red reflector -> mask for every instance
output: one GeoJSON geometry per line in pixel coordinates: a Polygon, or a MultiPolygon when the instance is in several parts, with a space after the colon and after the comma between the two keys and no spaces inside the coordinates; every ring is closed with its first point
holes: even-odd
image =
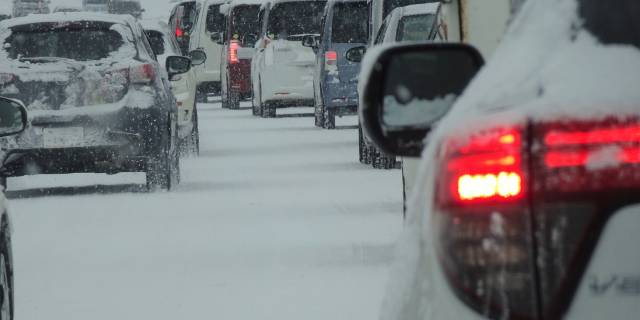
{"type": "Polygon", "coordinates": [[[464,175],[459,177],[457,181],[457,196],[459,200],[466,201],[471,201],[481,199],[485,200],[495,198],[513,198],[519,196],[522,192],[522,179],[521,175],[515,172],[500,172],[496,174],[492,174],[464,175]]]}
{"type": "Polygon", "coordinates": [[[565,132],[561,131],[552,131],[546,134],[544,141],[546,145],[551,147],[556,146],[586,145],[597,144],[606,144],[630,142],[640,142],[640,124],[626,127],[605,129],[598,129],[586,131],[565,132]]]}
{"type": "Polygon", "coordinates": [[[229,53],[228,57],[229,63],[233,63],[231,64],[237,63],[239,62],[238,53],[239,46],[239,42],[237,40],[233,40],[230,42],[229,49],[229,53]]]}

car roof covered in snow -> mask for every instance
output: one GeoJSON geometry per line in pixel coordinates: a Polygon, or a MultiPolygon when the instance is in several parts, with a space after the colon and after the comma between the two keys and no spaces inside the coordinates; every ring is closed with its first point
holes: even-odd
{"type": "Polygon", "coordinates": [[[91,21],[130,25],[135,24],[135,19],[129,15],[118,15],[97,13],[81,12],[72,12],[70,13],[59,13],[36,15],[31,15],[23,17],[5,20],[0,22],[0,27],[8,28],[23,25],[42,23],[60,23],[62,24],[67,22],[82,21],[91,21]]]}

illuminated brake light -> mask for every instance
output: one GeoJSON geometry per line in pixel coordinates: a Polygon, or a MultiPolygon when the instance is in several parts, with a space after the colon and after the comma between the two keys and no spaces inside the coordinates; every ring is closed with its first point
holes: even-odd
{"type": "Polygon", "coordinates": [[[175,31],[175,34],[177,38],[179,38],[183,37],[184,33],[182,29],[178,27],[177,27],[175,31]]]}
{"type": "Polygon", "coordinates": [[[130,81],[135,84],[149,84],[154,81],[156,76],[156,72],[155,68],[153,64],[142,64],[142,65],[131,67],[130,72],[130,81]]]}
{"type": "Polygon", "coordinates": [[[337,66],[337,52],[335,51],[327,51],[325,54],[325,66],[326,68],[335,67],[337,66]]]}
{"type": "Polygon", "coordinates": [[[441,205],[451,205],[482,201],[511,201],[521,199],[525,192],[524,183],[525,177],[524,170],[522,134],[516,129],[498,129],[477,134],[466,140],[451,140],[448,147],[445,163],[446,172],[441,179],[441,193],[439,197],[441,205]]]}
{"type": "Polygon", "coordinates": [[[230,42],[229,49],[229,56],[228,54],[229,63],[234,64],[239,62],[238,53],[239,46],[239,42],[237,40],[233,40],[230,42]]]}
{"type": "Polygon", "coordinates": [[[511,172],[501,172],[497,174],[464,175],[458,178],[458,184],[457,188],[458,194],[458,199],[464,201],[469,201],[481,199],[502,198],[511,198],[519,196],[522,192],[522,178],[519,173],[511,172]]]}
{"type": "Polygon", "coordinates": [[[544,139],[545,145],[550,147],[583,145],[606,144],[632,142],[640,142],[640,125],[635,125],[626,127],[616,128],[600,129],[585,131],[552,131],[546,134],[544,139]]]}

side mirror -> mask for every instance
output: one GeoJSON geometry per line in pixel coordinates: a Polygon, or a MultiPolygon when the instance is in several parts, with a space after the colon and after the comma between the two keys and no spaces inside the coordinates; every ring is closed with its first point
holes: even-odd
{"type": "Polygon", "coordinates": [[[317,37],[313,35],[307,35],[302,38],[302,45],[305,47],[313,48],[317,48],[319,45],[317,37]]]}
{"type": "Polygon", "coordinates": [[[0,97],[0,137],[3,137],[17,134],[25,130],[27,125],[27,113],[26,109],[22,103],[18,101],[2,97],[0,97]]]}
{"type": "Polygon", "coordinates": [[[181,56],[169,56],[166,60],[166,68],[169,76],[169,80],[173,80],[175,75],[183,74],[187,72],[191,69],[191,65],[192,63],[190,58],[181,56]]]}
{"type": "Polygon", "coordinates": [[[364,46],[358,46],[360,47],[355,47],[348,50],[345,55],[346,60],[352,62],[356,63],[360,63],[362,60],[366,52],[366,47],[364,46]]]}
{"type": "Polygon", "coordinates": [[[189,53],[189,57],[191,58],[191,65],[194,66],[198,66],[204,64],[207,59],[207,55],[206,54],[203,50],[197,49],[198,50],[194,50],[189,53]]]}
{"type": "Polygon", "coordinates": [[[481,54],[473,47],[463,44],[412,44],[387,48],[368,58],[373,60],[369,72],[362,72],[369,77],[360,80],[365,82],[361,97],[360,120],[367,135],[380,149],[389,154],[408,157],[420,157],[424,146],[424,139],[438,121],[446,115],[457,99],[484,64],[481,54]]]}
{"type": "Polygon", "coordinates": [[[212,41],[218,44],[223,44],[223,37],[221,32],[215,32],[211,34],[210,37],[212,41]]]}
{"type": "Polygon", "coordinates": [[[244,47],[253,47],[256,42],[257,42],[258,38],[259,37],[255,34],[248,34],[244,36],[242,40],[243,46],[244,47]]]}

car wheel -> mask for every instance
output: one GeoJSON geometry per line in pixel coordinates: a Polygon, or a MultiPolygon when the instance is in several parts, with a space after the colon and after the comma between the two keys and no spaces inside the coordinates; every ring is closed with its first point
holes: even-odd
{"type": "Polygon", "coordinates": [[[266,102],[262,104],[262,117],[265,118],[275,118],[276,116],[276,107],[274,102],[266,102]]]}
{"type": "Polygon", "coordinates": [[[235,110],[239,109],[240,105],[240,102],[239,93],[232,89],[227,88],[229,89],[227,90],[228,94],[228,105],[229,109],[235,109],[235,110]]]}
{"type": "Polygon", "coordinates": [[[260,115],[258,108],[257,109],[258,103],[257,104],[255,100],[256,99],[255,94],[255,92],[252,83],[251,88],[251,94],[252,94],[251,98],[252,108],[252,112],[253,116],[257,116],[260,115]]]}
{"type": "Polygon", "coordinates": [[[2,187],[4,191],[7,191],[8,185],[7,181],[8,179],[8,178],[4,176],[0,176],[0,187],[2,187]]]}
{"type": "Polygon", "coordinates": [[[322,106],[320,105],[315,105],[314,111],[315,121],[315,126],[321,128],[323,127],[324,121],[324,111],[322,106]]]}
{"type": "Polygon", "coordinates": [[[170,126],[169,130],[165,131],[163,139],[163,147],[156,154],[151,156],[147,161],[146,170],[147,187],[149,191],[162,190],[170,190],[179,184],[180,174],[180,168],[179,164],[180,160],[176,138],[175,134],[170,133],[175,129],[170,126]]]}
{"type": "Polygon", "coordinates": [[[328,129],[335,129],[335,113],[336,113],[334,109],[327,108],[325,107],[323,111],[323,128],[328,129]]]}
{"type": "Polygon", "coordinates": [[[206,103],[207,101],[207,97],[206,93],[199,89],[196,92],[196,100],[197,102],[206,103]]]}
{"type": "Polygon", "coordinates": [[[391,169],[395,168],[396,164],[396,160],[395,156],[389,155],[386,154],[376,148],[375,147],[374,155],[372,160],[372,164],[373,168],[378,169],[391,169]]]}
{"type": "Polygon", "coordinates": [[[2,240],[2,244],[0,252],[0,320],[9,320],[13,319],[14,307],[14,297],[12,268],[12,264],[10,252],[10,241],[8,233],[8,227],[4,221],[2,231],[3,235],[2,240]]]}
{"type": "Polygon", "coordinates": [[[197,107],[195,105],[194,108],[192,116],[193,126],[193,130],[191,136],[191,137],[193,144],[193,153],[195,156],[199,156],[200,149],[199,128],[199,123],[197,107]]]}

